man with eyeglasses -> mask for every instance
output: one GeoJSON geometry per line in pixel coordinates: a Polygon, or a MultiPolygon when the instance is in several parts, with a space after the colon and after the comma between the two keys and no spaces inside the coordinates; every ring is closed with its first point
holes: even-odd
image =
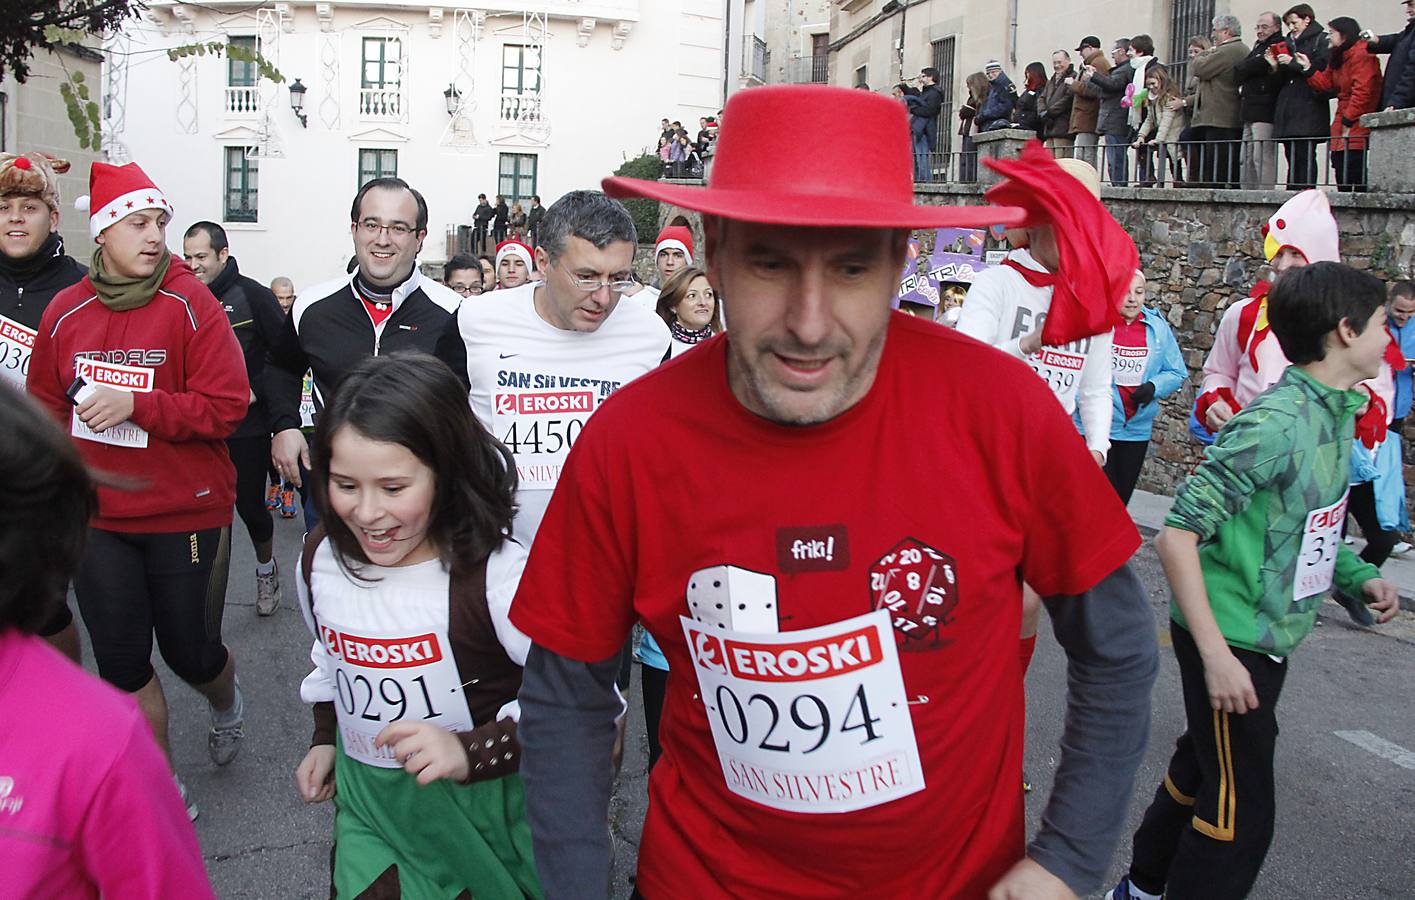
{"type": "MultiPolygon", "coordinates": [[[[280,477],[299,486],[310,463],[308,445],[300,426],[301,383],[306,370],[312,372],[316,421],[338,382],[350,368],[368,356],[400,351],[432,352],[460,304],[459,294],[418,272],[417,257],[427,233],[428,209],[423,196],[401,179],[389,177],[370,180],[356,194],[351,209],[351,231],[357,264],[351,273],[301,292],[269,354],[266,383],[272,428],[272,461],[280,477]]],[[[318,521],[319,512],[304,504],[307,529],[318,521]]]]}
{"type": "Polygon", "coordinates": [[[461,297],[482,295],[484,289],[481,266],[477,258],[468,254],[456,254],[445,264],[443,283],[461,297]]]}
{"type": "Polygon", "coordinates": [[[569,451],[589,417],[614,390],[655,367],[668,351],[671,334],[655,313],[619,299],[633,285],[630,276],[638,233],[624,206],[596,191],[573,191],[550,206],[541,224],[535,263],[544,280],[497,292],[495,302],[463,305],[437,352],[468,385],[472,407],[482,424],[514,454],[518,472],[518,513],[512,529],[516,539],[529,548],[569,451]]]}

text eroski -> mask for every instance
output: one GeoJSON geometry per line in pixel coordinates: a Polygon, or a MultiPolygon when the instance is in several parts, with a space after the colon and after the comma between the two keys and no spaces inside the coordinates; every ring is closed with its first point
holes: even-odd
{"type": "Polygon", "coordinates": [[[574,388],[591,388],[597,390],[601,398],[607,397],[621,386],[621,382],[598,379],[536,373],[519,372],[502,369],[498,372],[497,381],[498,386],[522,389],[537,389],[548,390],[574,388]]]}

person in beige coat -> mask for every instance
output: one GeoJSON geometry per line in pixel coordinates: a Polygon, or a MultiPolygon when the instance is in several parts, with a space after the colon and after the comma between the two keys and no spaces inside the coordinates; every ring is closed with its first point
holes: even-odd
{"type": "MultiPolygon", "coordinates": [[[[1138,186],[1146,187],[1165,182],[1166,161],[1177,162],[1176,150],[1180,135],[1186,126],[1186,118],[1179,87],[1165,66],[1156,64],[1147,74],[1145,85],[1149,95],[1144,112],[1144,118],[1137,132],[1137,137],[1132,146],[1136,148],[1141,170],[1138,186]],[[1158,166],[1154,168],[1151,152],[1158,153],[1158,166]],[[1176,105],[1171,100],[1181,100],[1176,105]]],[[[1179,178],[1178,165],[1174,177],[1179,178]]]]}
{"type": "MultiPolygon", "coordinates": [[[[1098,125],[1101,97],[1100,89],[1081,79],[1079,73],[1065,79],[1074,95],[1069,126],[1070,135],[1073,139],[1074,156],[1096,166],[1099,141],[1098,125]]],[[[1110,68],[1109,62],[1101,51],[1099,37],[1087,36],[1080,43],[1077,49],[1083,64],[1092,60],[1094,65],[1107,74],[1110,68]]]]}
{"type": "Polygon", "coordinates": [[[1197,146],[1198,165],[1194,180],[1201,185],[1216,187],[1233,187],[1238,181],[1236,167],[1238,158],[1236,141],[1241,138],[1242,128],[1239,82],[1234,68],[1248,56],[1249,48],[1240,40],[1242,25],[1234,15],[1219,15],[1213,21],[1214,47],[1201,53],[1190,62],[1189,71],[1197,81],[1191,126],[1197,146]]]}

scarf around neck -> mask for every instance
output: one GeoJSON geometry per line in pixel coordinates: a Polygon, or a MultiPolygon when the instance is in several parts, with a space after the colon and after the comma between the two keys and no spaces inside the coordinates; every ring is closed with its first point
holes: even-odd
{"type": "Polygon", "coordinates": [[[171,253],[164,247],[160,262],[151,275],[136,278],[109,274],[104,264],[101,246],[96,248],[91,261],[89,276],[99,300],[111,311],[122,312],[140,308],[151,300],[167,275],[171,260],[171,253]]]}
{"type": "Polygon", "coordinates": [[[714,332],[711,323],[707,324],[701,329],[695,331],[686,329],[675,317],[673,321],[669,323],[672,338],[680,343],[691,345],[704,341],[713,336],[714,332]]]}
{"type": "Polygon", "coordinates": [[[18,285],[25,285],[36,276],[55,259],[63,255],[63,242],[58,233],[51,233],[38,250],[32,255],[19,259],[12,259],[0,253],[0,270],[13,282],[18,285]]]}

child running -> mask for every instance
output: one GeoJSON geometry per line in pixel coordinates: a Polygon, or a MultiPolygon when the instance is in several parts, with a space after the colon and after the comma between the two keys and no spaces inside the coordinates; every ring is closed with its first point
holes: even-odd
{"type": "Polygon", "coordinates": [[[518,769],[517,694],[529,641],[506,618],[527,557],[524,549],[509,538],[515,487],[513,458],[475,421],[460,383],[441,362],[420,353],[368,358],[348,373],[317,425],[312,451],[312,485],[318,505],[331,514],[306,541],[299,587],[302,610],[316,639],[310,655],[316,666],[300,688],[303,699],[314,704],[315,731],[310,751],[294,773],[298,791],[307,803],[336,799],[333,895],[342,897],[495,898],[541,897],[518,769]]]}
{"type": "Polygon", "coordinates": [[[1368,397],[1352,388],[1377,374],[1387,348],[1383,285],[1377,278],[1335,262],[1320,262],[1282,274],[1268,296],[1270,327],[1291,365],[1275,385],[1228,421],[1197,471],[1182,486],[1156,544],[1174,594],[1171,631],[1181,677],[1187,725],[1134,840],[1130,870],[1108,897],[1112,900],[1223,900],[1248,896],[1264,860],[1275,823],[1273,760],[1278,727],[1275,709],[1288,668],[1286,660],[1312,629],[1320,603],[1333,584],[1354,596],[1363,596],[1384,623],[1398,612],[1397,590],[1342,543],[1354,417],[1368,397]]]}

